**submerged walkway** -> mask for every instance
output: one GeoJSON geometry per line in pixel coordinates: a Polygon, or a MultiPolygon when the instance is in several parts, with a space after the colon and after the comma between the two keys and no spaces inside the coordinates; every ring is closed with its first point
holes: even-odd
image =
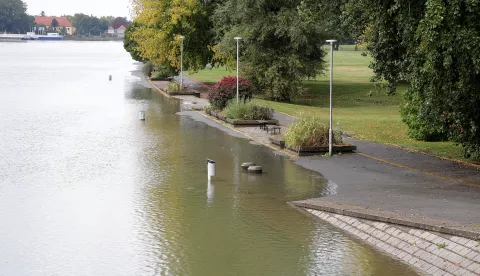
{"type": "MultiPolygon", "coordinates": [[[[357,153],[338,155],[328,158],[319,156],[298,158],[296,162],[300,165],[318,172],[337,185],[337,194],[325,198],[332,201],[359,205],[363,207],[396,212],[408,216],[423,216],[439,220],[457,221],[477,225],[480,230],[480,167],[460,163],[406,150],[396,147],[377,143],[349,138],[345,138],[345,142],[357,145],[357,153]]],[[[255,127],[236,127],[236,131],[257,142],[278,150],[280,149],[270,144],[268,140],[269,134],[255,127]]],[[[279,120],[283,132],[287,126],[294,122],[296,118],[280,113],[275,113],[275,119],[279,120]]],[[[183,82],[190,86],[202,86],[186,76],[183,82]]],[[[204,107],[208,103],[203,99],[199,99],[204,107]]]]}
{"type": "MultiPolygon", "coordinates": [[[[480,168],[478,167],[402,149],[397,147],[361,140],[346,138],[346,142],[357,145],[357,153],[338,155],[328,158],[321,156],[299,158],[295,160],[297,164],[318,172],[337,185],[337,194],[323,198],[335,202],[358,205],[363,207],[395,212],[406,216],[427,217],[438,220],[455,221],[467,224],[480,229],[480,168]]],[[[269,134],[255,127],[236,127],[236,131],[257,142],[278,150],[280,149],[270,144],[268,140],[269,134]]],[[[292,116],[280,113],[275,113],[275,117],[282,127],[282,134],[286,127],[296,120],[292,116]]],[[[200,86],[186,76],[184,81],[187,85],[200,86]]]]}

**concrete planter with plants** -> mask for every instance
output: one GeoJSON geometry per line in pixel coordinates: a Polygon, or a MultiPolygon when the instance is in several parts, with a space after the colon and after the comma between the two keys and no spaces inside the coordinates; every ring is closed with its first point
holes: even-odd
{"type": "MultiPolygon", "coordinates": [[[[209,115],[227,123],[236,126],[260,126],[259,120],[246,120],[234,119],[230,119],[225,116],[221,115],[221,113],[211,109],[207,109],[205,112],[209,115]]],[[[266,124],[269,125],[278,125],[278,120],[266,120],[266,124]]]]}
{"type": "MultiPolygon", "coordinates": [[[[303,147],[305,146],[297,147],[289,147],[287,146],[286,148],[294,152],[300,156],[304,156],[319,155],[324,154],[329,152],[329,148],[328,146],[320,147],[303,147]]],[[[357,150],[357,147],[352,145],[334,145],[332,148],[333,153],[340,153],[353,152],[357,150]]]]}

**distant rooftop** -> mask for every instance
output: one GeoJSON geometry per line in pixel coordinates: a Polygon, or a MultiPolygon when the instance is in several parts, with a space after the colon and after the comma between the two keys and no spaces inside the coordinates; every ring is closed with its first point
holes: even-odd
{"type": "Polygon", "coordinates": [[[35,16],[35,23],[40,25],[51,26],[53,19],[55,18],[59,24],[58,26],[61,27],[72,27],[72,25],[70,21],[66,18],[65,17],[45,16],[35,16]]]}

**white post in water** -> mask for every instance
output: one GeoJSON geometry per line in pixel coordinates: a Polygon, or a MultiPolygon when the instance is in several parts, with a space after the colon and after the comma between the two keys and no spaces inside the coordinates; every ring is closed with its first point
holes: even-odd
{"type": "Polygon", "coordinates": [[[145,115],[145,111],[140,111],[139,114],[139,119],[143,121],[145,121],[146,117],[145,115]]]}
{"type": "Polygon", "coordinates": [[[216,174],[216,162],[213,160],[208,159],[207,161],[208,163],[208,180],[210,181],[212,176],[215,176],[216,174]]]}
{"type": "Polygon", "coordinates": [[[333,100],[332,102],[333,88],[333,46],[336,41],[337,40],[328,40],[325,42],[330,43],[331,48],[330,51],[330,117],[329,138],[329,155],[332,156],[333,140],[333,133],[332,126],[333,128],[332,110],[333,100]]]}
{"type": "Polygon", "coordinates": [[[236,79],[237,91],[237,105],[239,102],[239,41],[243,38],[239,37],[237,37],[233,38],[237,41],[237,67],[236,71],[237,75],[236,79]]]}
{"type": "Polygon", "coordinates": [[[184,40],[185,36],[181,35],[180,37],[181,41],[181,66],[180,83],[180,90],[183,90],[183,54],[184,44],[184,40]]]}

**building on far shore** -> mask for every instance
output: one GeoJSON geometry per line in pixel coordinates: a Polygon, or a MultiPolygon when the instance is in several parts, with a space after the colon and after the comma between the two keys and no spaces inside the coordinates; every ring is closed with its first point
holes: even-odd
{"type": "Polygon", "coordinates": [[[113,26],[109,26],[106,34],[109,36],[118,37],[123,38],[125,35],[126,26],[122,25],[116,29],[115,30],[113,26]]]}
{"type": "Polygon", "coordinates": [[[43,25],[47,28],[51,27],[52,23],[53,19],[56,19],[58,23],[58,27],[52,27],[55,31],[60,32],[61,32],[63,27],[65,27],[66,32],[68,35],[72,35],[75,33],[75,29],[71,23],[68,19],[64,17],[46,16],[35,16],[35,24],[39,25],[43,25]]]}

